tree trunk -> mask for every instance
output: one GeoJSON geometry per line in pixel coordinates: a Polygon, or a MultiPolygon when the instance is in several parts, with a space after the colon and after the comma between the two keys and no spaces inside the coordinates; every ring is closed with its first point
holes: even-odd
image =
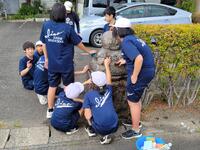
{"type": "MultiPolygon", "coordinates": [[[[182,0],[176,0],[176,4],[179,5],[182,3],[182,0]]],[[[197,1],[198,1],[199,0],[197,0],[197,1]]]]}
{"type": "Polygon", "coordinates": [[[199,0],[195,0],[195,4],[196,8],[195,11],[196,13],[200,13],[200,1],[199,0]]]}

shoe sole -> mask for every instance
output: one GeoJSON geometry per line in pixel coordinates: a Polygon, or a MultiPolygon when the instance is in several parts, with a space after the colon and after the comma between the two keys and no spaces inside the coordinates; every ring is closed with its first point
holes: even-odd
{"type": "Polygon", "coordinates": [[[135,138],[138,138],[142,136],[142,134],[135,136],[127,138],[128,137],[123,137],[122,135],[122,138],[127,140],[135,138]]]}
{"type": "Polygon", "coordinates": [[[85,127],[85,130],[87,133],[89,137],[95,137],[97,135],[95,133],[91,134],[85,127]]]}
{"type": "Polygon", "coordinates": [[[77,132],[79,129],[76,130],[72,131],[74,132],[66,132],[67,135],[71,135],[77,132]]]}

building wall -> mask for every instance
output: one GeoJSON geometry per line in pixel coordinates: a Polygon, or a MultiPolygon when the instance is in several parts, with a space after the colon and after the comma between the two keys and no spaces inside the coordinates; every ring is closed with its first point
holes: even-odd
{"type": "Polygon", "coordinates": [[[41,3],[45,8],[50,9],[51,9],[54,4],[56,1],[57,0],[41,0],[41,3]]]}
{"type": "Polygon", "coordinates": [[[19,0],[11,0],[13,1],[9,0],[4,0],[3,3],[4,1],[4,5],[6,9],[6,13],[9,14],[16,14],[18,12],[20,5],[19,0]]]}

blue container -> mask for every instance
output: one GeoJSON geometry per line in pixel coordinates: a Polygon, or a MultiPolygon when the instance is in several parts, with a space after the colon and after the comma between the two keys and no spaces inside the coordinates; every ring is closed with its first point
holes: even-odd
{"type": "MultiPolygon", "coordinates": [[[[140,137],[138,140],[137,138],[136,145],[137,150],[142,150],[140,149],[144,146],[144,142],[145,142],[147,137],[150,138],[154,138],[151,136],[144,136],[140,137]]],[[[155,137],[155,140],[156,144],[165,144],[165,141],[161,138],[159,138],[155,137]]]]}

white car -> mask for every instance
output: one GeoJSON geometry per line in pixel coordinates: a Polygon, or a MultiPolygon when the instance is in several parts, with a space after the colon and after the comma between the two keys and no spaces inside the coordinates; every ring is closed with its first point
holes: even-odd
{"type": "MultiPolygon", "coordinates": [[[[166,5],[161,4],[149,3],[126,3],[128,4],[123,4],[114,6],[116,10],[117,17],[124,17],[130,19],[132,24],[188,24],[192,23],[192,19],[191,18],[192,14],[191,13],[178,8],[166,5]]],[[[100,47],[102,46],[101,39],[103,28],[106,23],[102,14],[98,15],[96,15],[84,17],[80,20],[80,36],[82,37],[82,41],[85,43],[90,43],[92,46],[96,47],[100,47]]]]}

